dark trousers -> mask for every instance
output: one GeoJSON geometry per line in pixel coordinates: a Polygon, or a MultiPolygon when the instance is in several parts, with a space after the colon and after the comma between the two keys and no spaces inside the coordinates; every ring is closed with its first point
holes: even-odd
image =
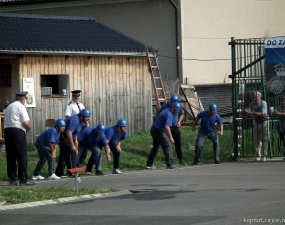
{"type": "MultiPolygon", "coordinates": [[[[115,144],[113,145],[109,145],[111,151],[113,155],[113,169],[118,169],[120,165],[120,151],[119,153],[116,149],[116,145],[115,144]]],[[[89,157],[88,163],[86,169],[87,172],[92,172],[92,168],[94,164],[93,153],[92,154],[90,158],[89,157]]],[[[101,146],[100,148],[102,148],[101,146]]]]}
{"type": "Polygon", "coordinates": [[[171,144],[169,139],[165,131],[161,130],[158,129],[153,126],[152,126],[150,131],[153,141],[153,147],[150,152],[147,162],[147,166],[152,166],[154,162],[155,157],[157,156],[160,145],[162,147],[165,158],[166,166],[171,166],[173,163],[173,153],[171,144]]]}
{"type": "Polygon", "coordinates": [[[89,146],[84,146],[84,145],[80,143],[78,149],[77,164],[78,162],[78,161],[81,157],[82,152],[89,149],[92,153],[92,154],[88,162],[86,169],[86,171],[91,172],[92,170],[93,164],[95,164],[96,170],[97,171],[101,171],[101,148],[96,144],[89,146]],[[87,169],[90,168],[91,167],[90,171],[87,169]],[[89,167],[88,166],[89,164],[89,167]]]}
{"type": "Polygon", "coordinates": [[[180,130],[176,125],[175,127],[171,127],[171,133],[173,138],[175,142],[176,143],[174,143],[177,156],[178,159],[181,160],[182,160],[182,155],[181,140],[180,130]]]}
{"type": "Polygon", "coordinates": [[[214,161],[219,161],[219,155],[220,149],[218,135],[217,137],[216,131],[213,131],[209,133],[206,133],[200,130],[199,129],[198,135],[196,140],[195,149],[195,155],[194,162],[198,162],[200,161],[200,157],[201,155],[202,149],[207,138],[213,143],[214,159],[214,161]]]}
{"type": "Polygon", "coordinates": [[[36,141],[35,146],[38,152],[39,158],[40,158],[37,164],[33,173],[34,176],[39,176],[47,160],[48,164],[48,168],[49,176],[50,176],[54,173],[55,169],[55,158],[52,158],[52,153],[49,147],[42,144],[43,143],[37,142],[36,141]]]}
{"type": "Polygon", "coordinates": [[[81,154],[80,158],[78,162],[78,164],[81,164],[85,162],[87,156],[88,150],[89,149],[85,149],[81,154]]]}
{"type": "Polygon", "coordinates": [[[18,165],[18,177],[21,182],[26,182],[28,178],[27,169],[27,142],[26,135],[25,131],[22,130],[18,128],[5,128],[4,131],[5,141],[7,160],[7,174],[10,181],[16,181],[17,179],[17,163],[18,165]]]}
{"type": "Polygon", "coordinates": [[[59,140],[60,151],[58,159],[58,162],[55,173],[57,176],[61,176],[65,175],[64,170],[65,166],[67,166],[67,169],[76,168],[77,164],[76,159],[77,159],[76,154],[74,151],[72,151],[70,146],[66,138],[66,136],[63,132],[62,134],[61,132],[59,140]]]}

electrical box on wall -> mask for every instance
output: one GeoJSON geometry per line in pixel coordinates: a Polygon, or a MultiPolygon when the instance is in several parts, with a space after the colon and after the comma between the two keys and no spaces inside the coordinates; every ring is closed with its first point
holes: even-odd
{"type": "Polygon", "coordinates": [[[42,87],[41,90],[41,95],[52,95],[52,87],[42,87]]]}

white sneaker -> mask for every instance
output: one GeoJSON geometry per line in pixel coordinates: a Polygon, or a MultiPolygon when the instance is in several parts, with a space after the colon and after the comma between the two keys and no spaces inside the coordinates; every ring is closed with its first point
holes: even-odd
{"type": "Polygon", "coordinates": [[[258,161],[262,160],[261,159],[260,157],[257,157],[253,160],[258,161]]]}
{"type": "Polygon", "coordinates": [[[146,166],[146,169],[155,169],[157,168],[153,165],[151,166],[146,166]]]}
{"type": "Polygon", "coordinates": [[[118,169],[113,169],[112,174],[122,174],[122,172],[118,169]]]}
{"type": "Polygon", "coordinates": [[[43,180],[45,178],[41,176],[42,175],[34,176],[33,174],[32,179],[33,180],[43,180]]]}
{"type": "Polygon", "coordinates": [[[56,176],[54,172],[52,175],[47,178],[50,180],[58,180],[61,178],[57,176],[56,176]]]}
{"type": "Polygon", "coordinates": [[[91,175],[91,172],[85,171],[86,176],[87,175],[91,175]]]}
{"type": "Polygon", "coordinates": [[[261,160],[262,161],[266,161],[268,159],[266,157],[262,157],[261,160]]]}

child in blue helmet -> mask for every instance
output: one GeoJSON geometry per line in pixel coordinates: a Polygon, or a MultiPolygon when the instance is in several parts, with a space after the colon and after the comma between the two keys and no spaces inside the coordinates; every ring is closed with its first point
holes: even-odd
{"type": "MultiPolygon", "coordinates": [[[[104,175],[101,169],[101,148],[104,147],[106,152],[107,161],[111,161],[110,150],[107,140],[104,134],[106,130],[105,126],[103,124],[99,124],[95,127],[89,127],[80,132],[78,136],[79,143],[77,161],[81,160],[80,159],[81,154],[86,150],[84,149],[89,149],[92,153],[92,158],[95,165],[96,171],[95,175],[104,175]]],[[[87,175],[91,175],[91,172],[90,174],[87,175]]]]}
{"type": "Polygon", "coordinates": [[[59,140],[60,133],[64,132],[65,126],[66,124],[64,120],[60,119],[59,119],[55,122],[55,126],[50,128],[39,135],[36,141],[35,146],[38,152],[40,158],[37,164],[33,173],[32,180],[41,180],[45,178],[40,175],[40,174],[43,167],[46,161],[48,161],[48,170],[49,174],[48,179],[51,180],[58,180],[61,178],[57,176],[56,176],[54,172],[55,172],[56,149],[56,144],[58,144],[59,140]]]}
{"type": "MultiPolygon", "coordinates": [[[[105,135],[108,142],[108,144],[113,155],[113,168],[112,173],[115,174],[119,174],[123,173],[119,170],[120,163],[121,145],[122,141],[126,139],[126,131],[127,123],[124,119],[120,119],[119,121],[118,119],[117,125],[108,127],[106,128],[105,135]]],[[[93,157],[91,156],[88,162],[86,169],[86,174],[91,174],[93,163],[94,165],[93,157]]]]}
{"type": "Polygon", "coordinates": [[[194,122],[192,127],[192,131],[196,131],[196,126],[198,123],[201,118],[201,120],[200,127],[196,141],[195,148],[195,156],[194,161],[192,165],[196,165],[199,164],[201,152],[204,144],[207,138],[211,140],[213,144],[214,152],[214,160],[215,164],[220,164],[219,156],[220,148],[218,136],[215,130],[215,123],[217,123],[218,124],[220,129],[219,134],[223,136],[223,126],[221,117],[217,113],[217,105],[213,103],[212,102],[209,106],[209,110],[205,110],[199,113],[196,118],[194,122]]]}
{"type": "MultiPolygon", "coordinates": [[[[175,116],[171,127],[170,126],[172,136],[175,142],[175,144],[174,142],[177,157],[179,161],[180,166],[181,165],[185,164],[183,162],[183,157],[181,143],[181,136],[180,131],[181,121],[183,120],[184,116],[184,112],[182,108],[181,109],[178,114],[178,117],[175,116]]],[[[167,103],[162,105],[157,114],[157,117],[164,109],[168,108],[171,108],[173,103],[176,102],[180,103],[179,102],[179,99],[177,95],[172,95],[170,99],[170,102],[167,103]]]]}
{"type": "MultiPolygon", "coordinates": [[[[64,177],[65,175],[64,170],[65,164],[67,167],[67,169],[76,168],[77,164],[76,161],[76,157],[78,154],[78,133],[81,131],[82,127],[82,122],[84,122],[85,123],[89,121],[91,114],[89,110],[88,109],[84,109],[78,114],[76,114],[69,117],[65,119],[66,127],[64,131],[60,136],[59,140],[60,152],[57,167],[55,172],[57,176],[64,177]]],[[[71,172],[69,175],[72,176],[71,172]]]]}
{"type": "Polygon", "coordinates": [[[146,168],[149,169],[154,169],[156,168],[153,164],[158,152],[160,145],[162,148],[165,156],[166,168],[169,169],[174,169],[178,168],[174,165],[173,160],[173,153],[172,146],[171,144],[175,143],[175,142],[172,136],[170,128],[173,124],[173,120],[175,120],[178,118],[178,114],[181,109],[181,105],[177,102],[172,103],[172,108],[168,108],[164,110],[159,114],[151,128],[150,132],[153,140],[153,146],[150,152],[147,160],[147,164],[146,168]]]}

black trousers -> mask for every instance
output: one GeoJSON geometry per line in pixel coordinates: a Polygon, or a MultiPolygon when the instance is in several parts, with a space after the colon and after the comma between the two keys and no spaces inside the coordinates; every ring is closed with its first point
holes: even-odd
{"type": "Polygon", "coordinates": [[[160,146],[162,147],[165,158],[166,166],[168,167],[172,165],[173,165],[173,152],[171,144],[168,137],[166,133],[166,131],[157,129],[153,125],[150,130],[151,135],[153,140],[153,146],[149,154],[147,161],[147,166],[153,166],[154,161],[158,153],[159,148],[160,146]]]}
{"type": "MultiPolygon", "coordinates": [[[[76,159],[77,159],[76,154],[74,151],[72,151],[64,133],[61,133],[60,136],[59,141],[60,151],[58,159],[58,162],[55,173],[58,176],[62,176],[66,174],[64,171],[66,165],[67,167],[67,169],[76,168],[77,164],[76,159]]],[[[70,172],[69,174],[71,175],[70,172]]]]}
{"type": "Polygon", "coordinates": [[[17,165],[18,167],[18,177],[21,182],[26,182],[28,178],[27,169],[27,144],[26,133],[22,129],[16,128],[5,128],[4,131],[5,141],[7,160],[7,174],[10,181],[16,181],[17,179],[17,165]]]}
{"type": "Polygon", "coordinates": [[[78,165],[80,163],[81,164],[82,162],[83,164],[86,159],[88,151],[88,149],[85,149],[82,153],[78,162],[78,165]]]}
{"type": "Polygon", "coordinates": [[[176,125],[175,127],[171,127],[171,133],[173,138],[175,142],[176,143],[174,143],[177,156],[178,159],[181,160],[182,160],[182,155],[181,140],[180,130],[176,125]]]}

